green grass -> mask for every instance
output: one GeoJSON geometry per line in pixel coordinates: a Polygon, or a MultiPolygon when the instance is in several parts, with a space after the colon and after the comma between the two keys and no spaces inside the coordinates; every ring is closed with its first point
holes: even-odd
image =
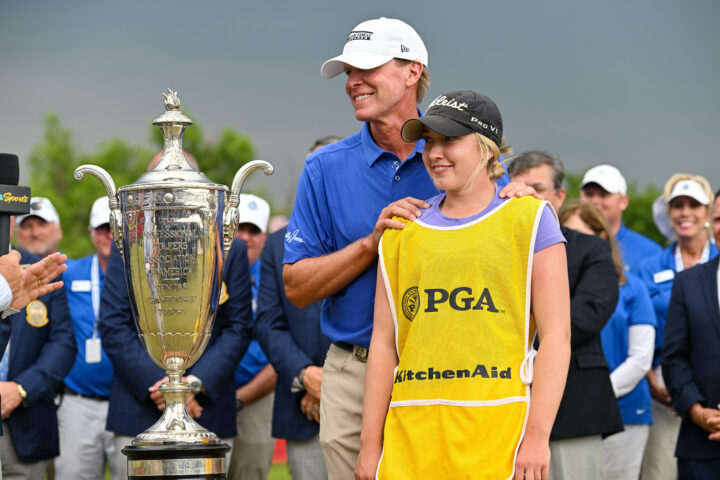
{"type": "Polygon", "coordinates": [[[291,480],[291,478],[287,464],[286,462],[281,464],[274,464],[271,468],[268,476],[268,480],[291,480]]]}

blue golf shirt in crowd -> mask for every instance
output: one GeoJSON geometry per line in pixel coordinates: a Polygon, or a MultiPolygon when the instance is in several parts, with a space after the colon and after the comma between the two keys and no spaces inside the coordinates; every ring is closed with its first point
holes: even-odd
{"type": "Polygon", "coordinates": [[[75,363],[64,381],[67,387],[78,393],[89,396],[109,396],[113,377],[113,366],[103,349],[101,349],[101,361],[94,363],[86,363],[86,341],[94,336],[99,339],[99,333],[96,328],[96,319],[99,319],[99,310],[100,294],[102,290],[104,275],[94,254],[77,260],[67,260],[67,269],[63,275],[68,306],[71,315],[77,348],[75,363]]]}
{"type": "Polygon", "coordinates": [[[634,231],[627,228],[622,221],[620,228],[616,236],[617,243],[622,253],[622,259],[625,266],[625,270],[636,273],[640,263],[647,258],[661,253],[662,247],[650,239],[634,231]]]}
{"type": "MultiPolygon", "coordinates": [[[[601,336],[603,351],[611,371],[613,371],[628,358],[629,328],[635,325],[649,325],[656,327],[656,319],[651,300],[646,288],[641,279],[631,273],[626,273],[627,282],[620,286],[618,303],[613,314],[601,332],[601,336]]],[[[624,425],[652,424],[650,389],[647,381],[644,376],[630,392],[617,399],[624,425]]]]}
{"type": "MultiPolygon", "coordinates": [[[[365,123],[360,132],[335,143],[322,147],[308,157],[298,183],[296,199],[286,235],[284,262],[291,264],[306,258],[313,258],[336,252],[371,233],[383,208],[393,202],[409,196],[424,200],[439,194],[428,174],[422,160],[423,141],[418,141],[412,153],[403,160],[379,147],[371,136],[369,124],[365,123]]],[[[345,288],[322,302],[321,331],[333,341],[343,341],[367,348],[371,338],[377,268],[376,262],[345,288]]],[[[502,186],[508,183],[507,175],[497,182],[502,186]]]]}
{"type": "MultiPolygon", "coordinates": [[[[655,343],[655,353],[653,361],[653,369],[661,363],[661,351],[663,344],[666,320],[675,273],[677,271],[674,253],[677,242],[675,242],[655,256],[647,259],[640,263],[637,274],[641,278],[648,290],[655,311],[657,324],[655,343]]],[[[714,243],[710,243],[709,260],[718,255],[718,250],[714,243]]]]}
{"type": "MultiPolygon", "coordinates": [[[[247,351],[235,371],[235,377],[236,389],[248,383],[270,362],[261,348],[257,340],[252,339],[250,343],[247,351]]],[[[250,268],[252,300],[252,311],[254,320],[257,310],[257,296],[259,287],[261,268],[261,260],[257,260],[250,268]]]]}

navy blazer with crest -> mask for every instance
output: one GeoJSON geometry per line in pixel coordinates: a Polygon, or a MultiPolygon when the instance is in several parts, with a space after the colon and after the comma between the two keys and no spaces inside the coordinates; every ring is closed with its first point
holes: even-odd
{"type": "Polygon", "coordinates": [[[662,367],[663,375],[675,409],[682,418],[675,455],[680,459],[703,460],[720,457],[720,443],[708,439],[709,433],[691,421],[688,416],[689,409],[696,402],[708,408],[719,409],[720,399],[720,309],[717,278],[720,256],[708,262],[678,273],[674,281],[667,318],[662,356],[662,367]]]}
{"type": "MultiPolygon", "coordinates": [[[[10,414],[7,422],[18,458],[23,462],[32,463],[53,458],[59,455],[59,444],[56,408],[54,402],[55,394],[75,362],[76,346],[72,322],[67,303],[65,291],[61,288],[30,302],[31,316],[27,312],[27,307],[0,322],[0,346],[3,353],[10,339],[9,365],[7,381],[14,381],[23,386],[27,393],[27,399],[10,414]]],[[[32,264],[42,259],[18,249],[21,254],[20,264],[32,264]]]]}

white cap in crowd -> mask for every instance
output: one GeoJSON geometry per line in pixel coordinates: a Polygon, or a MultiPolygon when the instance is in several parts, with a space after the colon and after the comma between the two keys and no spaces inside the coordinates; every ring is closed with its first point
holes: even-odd
{"type": "Polygon", "coordinates": [[[699,182],[691,179],[686,179],[675,182],[668,198],[661,194],[654,202],[652,207],[653,219],[655,224],[658,229],[667,239],[675,239],[675,233],[669,218],[668,211],[669,202],[678,197],[686,196],[694,199],[703,205],[709,205],[711,201],[703,187],[699,182]]]}
{"type": "Polygon", "coordinates": [[[238,208],[239,218],[239,223],[250,223],[256,226],[264,233],[266,233],[270,216],[270,207],[268,203],[260,197],[250,194],[240,194],[240,199],[238,208]]]}
{"type": "Polygon", "coordinates": [[[363,22],[356,26],[348,36],[342,54],[326,61],[321,68],[321,76],[326,79],[334,77],[345,71],[345,64],[364,70],[375,68],[380,66],[395,58],[421,62],[427,69],[428,63],[428,53],[421,38],[413,28],[401,20],[382,17],[363,22]]]}
{"type": "Polygon", "coordinates": [[[90,215],[89,226],[91,229],[95,229],[104,224],[108,224],[111,213],[109,205],[109,200],[107,196],[104,196],[97,199],[93,204],[90,215]]]}
{"type": "Polygon", "coordinates": [[[60,226],[60,218],[55,208],[49,199],[42,197],[32,197],[30,201],[30,213],[25,215],[20,215],[16,217],[16,225],[20,225],[25,219],[31,216],[36,216],[48,222],[53,222],[60,226]]]}
{"type": "Polygon", "coordinates": [[[683,196],[691,197],[703,205],[709,205],[710,201],[701,184],[696,181],[688,179],[679,181],[675,184],[667,201],[669,202],[678,197],[683,196]]]}
{"type": "Polygon", "coordinates": [[[605,164],[603,165],[599,165],[588,170],[584,176],[581,185],[581,189],[592,182],[597,184],[609,193],[619,193],[625,195],[627,192],[627,186],[626,181],[620,171],[615,166],[605,164]]]}

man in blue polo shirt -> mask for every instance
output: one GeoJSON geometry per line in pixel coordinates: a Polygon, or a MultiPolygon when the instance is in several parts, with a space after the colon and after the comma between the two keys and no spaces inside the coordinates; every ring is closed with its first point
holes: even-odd
{"type": "Polygon", "coordinates": [[[626,271],[637,272],[638,264],[644,259],[660,253],[662,249],[657,243],[638,233],[627,228],[622,219],[622,215],[629,203],[626,181],[621,173],[616,167],[609,165],[599,165],[592,168],[585,173],[581,184],[580,201],[593,203],[601,210],[607,219],[616,237],[618,245],[622,252],[626,271]]]}
{"type": "MultiPolygon", "coordinates": [[[[294,208],[286,234],[283,278],[287,298],[300,308],[322,300],[321,327],[323,333],[333,341],[324,364],[321,397],[319,436],[330,478],[352,478],[359,448],[365,366],[372,328],[378,244],[385,228],[402,228],[404,224],[391,218],[397,215],[413,221],[428,204],[422,200],[438,194],[422,162],[423,142],[405,143],[399,132],[404,122],[419,115],[418,106],[429,86],[428,55],[422,40],[412,27],[401,21],[384,17],[363,22],[350,31],[342,54],[325,62],[321,68],[321,76],[327,79],[346,73],[345,89],[358,120],[364,122],[361,131],[343,140],[327,146],[310,155],[299,180],[294,208]]],[[[503,186],[500,197],[535,194],[534,190],[522,184],[509,184],[506,174],[497,184],[503,186]]]]}
{"type": "Polygon", "coordinates": [[[55,458],[55,474],[57,480],[102,478],[105,470],[105,461],[109,460],[111,475],[115,479],[115,450],[112,433],[105,430],[109,398],[114,368],[101,346],[98,328],[100,298],[104,277],[113,239],[109,224],[110,212],[108,197],[104,196],[95,201],[90,212],[89,232],[95,250],[94,254],[69,263],[64,277],[66,284],[65,290],[72,319],[77,351],[74,365],[66,378],[61,404],[57,411],[60,443],[60,456],[55,458]]]}
{"type": "Polygon", "coordinates": [[[422,142],[411,144],[403,142],[399,132],[405,121],[418,115],[418,105],[429,84],[427,51],[419,35],[408,25],[400,20],[381,18],[360,23],[349,35],[342,54],[323,63],[321,74],[325,79],[346,73],[345,88],[358,120],[364,122],[361,131],[343,140],[325,147],[310,155],[299,180],[296,200],[285,239],[284,276],[287,298],[301,308],[322,299],[321,326],[323,333],[333,341],[324,364],[320,408],[320,440],[330,478],[352,478],[359,448],[365,365],[372,328],[378,242],[386,226],[398,228],[403,224],[391,219],[395,215],[411,218],[420,215],[419,207],[426,207],[424,199],[437,194],[422,162],[422,142]]]}

